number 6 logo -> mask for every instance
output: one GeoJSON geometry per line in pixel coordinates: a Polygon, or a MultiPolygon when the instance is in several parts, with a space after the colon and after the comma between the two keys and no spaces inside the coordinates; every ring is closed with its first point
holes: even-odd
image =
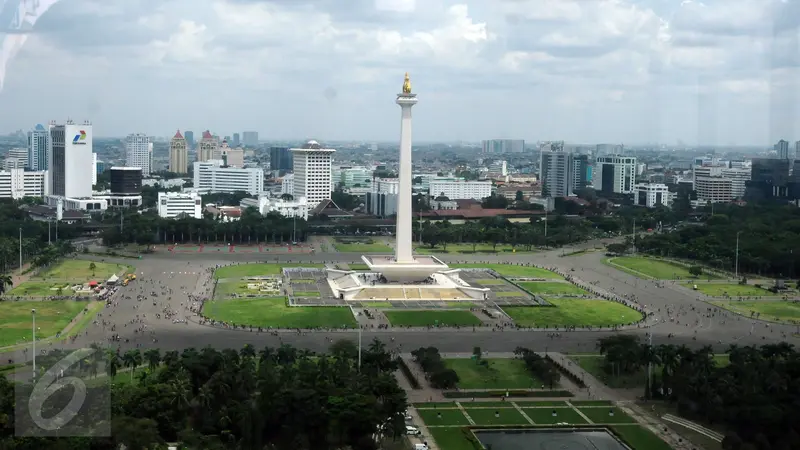
{"type": "Polygon", "coordinates": [[[95,353],[96,349],[80,349],[62,359],[47,371],[35,385],[28,402],[28,407],[32,420],[42,429],[49,431],[55,431],[71,421],[78,413],[86,398],[86,384],[78,377],[65,377],[57,379],[58,374],[62,373],[83,359],[95,353]],[[59,413],[47,419],[42,416],[42,408],[45,401],[67,384],[71,384],[76,389],[71,400],[59,413]]]}

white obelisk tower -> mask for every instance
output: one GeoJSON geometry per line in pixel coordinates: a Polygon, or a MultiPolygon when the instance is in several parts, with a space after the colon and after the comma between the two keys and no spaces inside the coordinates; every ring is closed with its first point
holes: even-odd
{"type": "Polygon", "coordinates": [[[399,170],[399,187],[397,211],[395,262],[400,264],[407,263],[414,263],[412,239],[412,108],[418,101],[415,94],[411,94],[411,83],[408,73],[406,73],[402,91],[397,97],[396,102],[401,108],[401,128],[399,170]]]}

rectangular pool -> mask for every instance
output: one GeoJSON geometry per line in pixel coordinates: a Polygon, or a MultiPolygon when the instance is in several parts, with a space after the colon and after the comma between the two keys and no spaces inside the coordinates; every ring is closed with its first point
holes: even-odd
{"type": "Polygon", "coordinates": [[[496,450],[630,450],[628,446],[622,443],[608,430],[600,428],[570,430],[560,429],[546,429],[539,429],[483,430],[474,430],[474,434],[487,449],[496,450]]]}

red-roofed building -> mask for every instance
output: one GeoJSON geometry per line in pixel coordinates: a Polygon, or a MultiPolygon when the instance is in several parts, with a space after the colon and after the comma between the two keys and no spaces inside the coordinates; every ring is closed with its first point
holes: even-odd
{"type": "Polygon", "coordinates": [[[202,137],[204,139],[213,139],[213,136],[211,132],[210,134],[210,130],[205,130],[204,132],[203,130],[202,137]]]}
{"type": "Polygon", "coordinates": [[[169,153],[169,171],[178,174],[184,174],[188,173],[188,143],[179,130],[178,130],[170,142],[169,153]]]}
{"type": "Polygon", "coordinates": [[[180,130],[177,130],[177,131],[173,138],[176,139],[184,139],[183,135],[181,134],[180,130]]]}
{"type": "Polygon", "coordinates": [[[463,223],[469,221],[473,221],[488,217],[503,217],[515,222],[523,222],[533,217],[545,216],[545,211],[533,210],[518,210],[496,209],[471,208],[469,209],[445,210],[434,210],[421,213],[420,216],[424,219],[432,221],[439,221],[448,220],[455,223],[463,223]]]}

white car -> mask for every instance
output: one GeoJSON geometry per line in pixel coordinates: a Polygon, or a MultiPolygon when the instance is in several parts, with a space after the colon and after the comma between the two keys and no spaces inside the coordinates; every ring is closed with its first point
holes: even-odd
{"type": "Polygon", "coordinates": [[[414,445],[414,449],[412,450],[429,450],[429,448],[426,444],[422,443],[417,443],[415,444],[414,445]]]}
{"type": "Polygon", "coordinates": [[[416,427],[410,426],[406,426],[406,435],[419,435],[422,433],[416,427]]]}

